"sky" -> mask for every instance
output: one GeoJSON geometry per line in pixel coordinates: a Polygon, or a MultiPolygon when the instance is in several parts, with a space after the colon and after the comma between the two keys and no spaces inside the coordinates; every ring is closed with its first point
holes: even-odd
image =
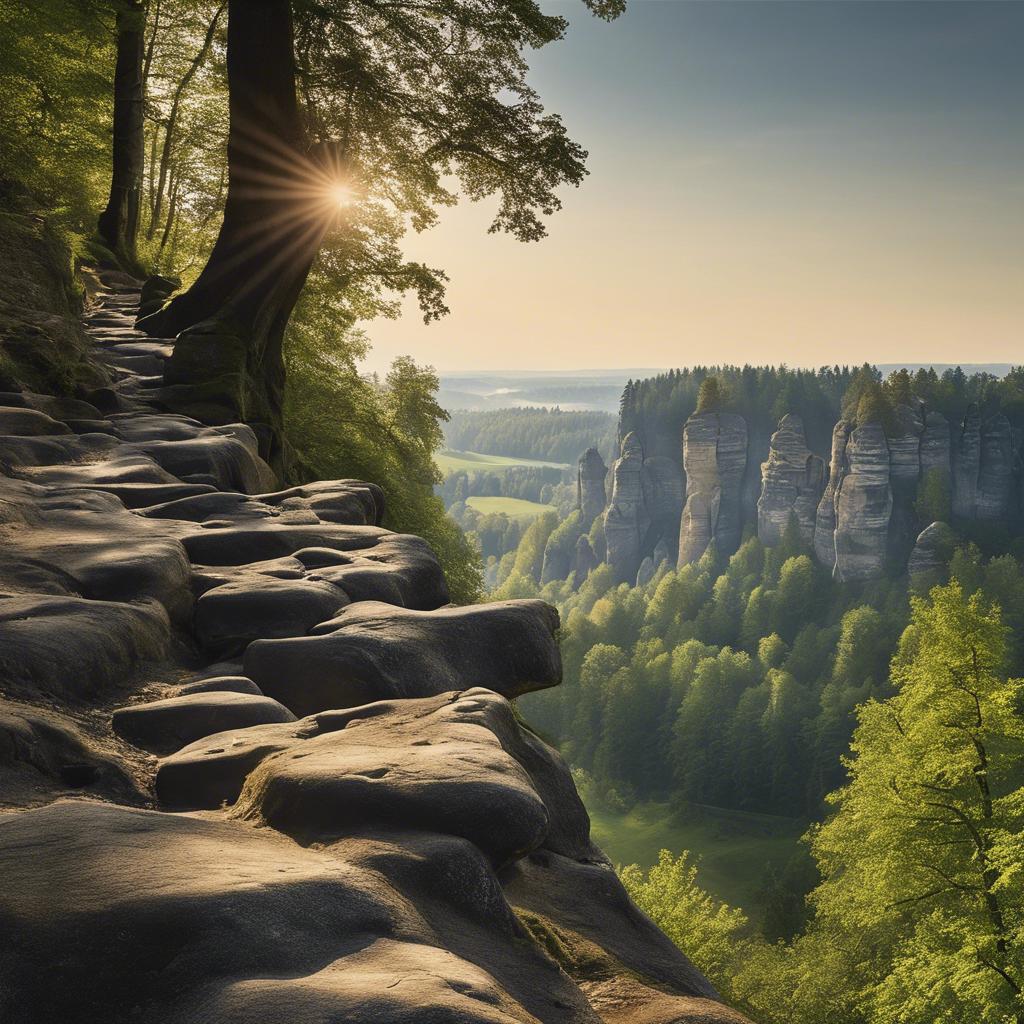
{"type": "Polygon", "coordinates": [[[898,2],[629,0],[625,15],[609,25],[588,15],[579,0],[542,0],[544,8],[569,18],[567,37],[531,55],[531,82],[590,154],[587,180],[563,193],[564,209],[551,219],[549,238],[528,244],[485,233],[494,208],[486,202],[444,211],[439,227],[408,238],[407,254],[448,271],[450,317],[425,327],[410,301],[401,320],[368,324],[373,369],[404,353],[445,370],[667,367],[717,362],[811,365],[851,362],[1021,362],[1024,349],[1024,2],[898,2]]]}

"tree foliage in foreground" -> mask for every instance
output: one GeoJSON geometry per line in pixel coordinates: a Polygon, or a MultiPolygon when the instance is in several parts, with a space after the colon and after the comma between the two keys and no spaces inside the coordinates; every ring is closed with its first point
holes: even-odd
{"type": "Polygon", "coordinates": [[[686,855],[674,860],[667,854],[645,875],[633,865],[622,876],[632,895],[732,1000],[763,1021],[781,1024],[961,1024],[966,1021],[1017,1024],[1024,1019],[1021,981],[1024,976],[1024,680],[1010,678],[1006,670],[1008,632],[999,608],[978,592],[968,596],[956,581],[912,601],[912,616],[892,665],[893,697],[862,704],[848,762],[849,782],[829,799],[835,813],[808,837],[823,880],[809,898],[814,915],[805,933],[788,944],[743,939],[741,917],[702,894],[686,855]]]}

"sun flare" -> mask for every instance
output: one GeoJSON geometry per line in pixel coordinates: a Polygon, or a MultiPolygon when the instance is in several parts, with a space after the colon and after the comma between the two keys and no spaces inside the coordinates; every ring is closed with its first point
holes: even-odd
{"type": "Polygon", "coordinates": [[[328,197],[332,204],[339,209],[343,209],[351,205],[354,201],[354,193],[351,187],[342,182],[334,182],[329,185],[328,190],[328,197]]]}

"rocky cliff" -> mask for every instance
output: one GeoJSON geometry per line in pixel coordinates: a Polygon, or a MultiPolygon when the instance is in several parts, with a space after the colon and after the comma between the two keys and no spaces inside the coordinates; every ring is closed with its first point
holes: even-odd
{"type": "MultiPolygon", "coordinates": [[[[968,532],[992,524],[1014,535],[1024,529],[1024,440],[1002,413],[984,419],[973,405],[955,428],[939,413],[916,404],[897,406],[891,422],[857,425],[840,419],[834,426],[829,463],[809,446],[801,417],[790,412],[780,420],[758,465],[763,438],[751,434],[743,416],[727,413],[693,414],[684,425],[681,444],[683,472],[665,455],[646,458],[636,434],[627,434],[616,470],[617,487],[606,515],[610,561],[620,580],[635,579],[646,557],[657,567],[656,543],[672,535],[672,520],[678,521],[678,566],[698,560],[712,542],[721,554],[733,553],[750,522],[766,545],[778,544],[792,519],[821,564],[843,581],[865,580],[905,570],[921,531],[934,518],[949,518],[968,532]]],[[[649,565],[642,572],[644,579],[652,576],[649,565]]]]}
{"type": "MultiPolygon", "coordinates": [[[[6,1022],[381,1021],[542,1022],[742,1021],[718,1002],[711,986],[631,902],[589,834],[589,820],[560,757],[519,724],[507,699],[560,681],[556,612],[538,600],[451,608],[443,572],[424,541],[380,528],[384,496],[373,483],[345,480],[282,488],[259,457],[254,436],[245,425],[213,427],[162,410],[156,400],[172,342],[142,338],[130,326],[140,296],[133,281],[108,274],[102,305],[87,316],[88,332],[110,381],[70,399],[23,391],[0,395],[0,683],[0,1017],[6,1022]]],[[[639,460],[627,450],[616,473],[613,507],[640,501],[639,460]]]]}
{"type": "Polygon", "coordinates": [[[579,460],[577,479],[577,507],[581,513],[581,525],[585,531],[595,519],[604,513],[607,499],[605,483],[608,470],[597,449],[592,447],[586,450],[579,460]]]}
{"type": "Polygon", "coordinates": [[[779,423],[778,429],[771,437],[768,458],[761,465],[761,489],[757,504],[758,514],[758,536],[768,545],[778,544],[793,517],[805,542],[812,544],[817,508],[825,487],[826,467],[823,460],[811,452],[807,445],[802,419],[794,414],[786,414],[779,423]]]}
{"type": "Polygon", "coordinates": [[[712,541],[720,553],[729,555],[739,546],[743,522],[741,494],[747,461],[747,429],[745,420],[739,415],[728,413],[704,413],[691,416],[683,430],[683,462],[686,475],[686,491],[679,532],[678,564],[682,566],[698,560],[712,541]]]}

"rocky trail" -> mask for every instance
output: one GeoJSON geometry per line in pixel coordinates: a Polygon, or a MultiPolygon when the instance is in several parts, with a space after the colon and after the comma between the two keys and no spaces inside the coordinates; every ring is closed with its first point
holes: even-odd
{"type": "Polygon", "coordinates": [[[134,329],[139,283],[108,273],[84,324],[112,384],[74,399],[20,392],[0,394],[0,1019],[11,1024],[48,1021],[243,1022],[741,1022],[693,967],[631,902],[589,834],[589,820],[564,762],[517,720],[511,698],[560,682],[556,612],[538,600],[452,608],[439,562],[424,540],[381,528],[385,497],[375,484],[344,479],[281,488],[246,425],[210,426],[163,410],[163,368],[174,342],[148,338],[134,329]]]}

